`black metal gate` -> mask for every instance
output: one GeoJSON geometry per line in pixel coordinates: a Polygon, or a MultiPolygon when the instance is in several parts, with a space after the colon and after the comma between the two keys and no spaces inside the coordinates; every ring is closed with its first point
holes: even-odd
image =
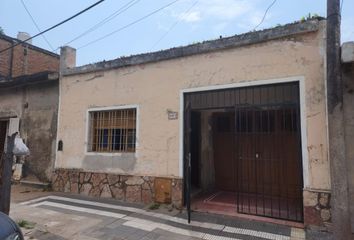
{"type": "Polygon", "coordinates": [[[185,204],[187,208],[187,213],[188,223],[190,223],[191,219],[191,130],[192,132],[191,123],[191,106],[190,101],[187,100],[185,104],[184,125],[184,175],[185,183],[184,181],[185,193],[185,204]]]}
{"type": "MultiPolygon", "coordinates": [[[[302,166],[301,139],[299,87],[297,82],[267,85],[210,91],[196,92],[185,94],[185,108],[186,112],[204,110],[222,109],[234,112],[233,123],[234,121],[233,132],[234,151],[229,161],[234,161],[229,165],[235,167],[234,172],[236,181],[235,186],[237,211],[241,213],[282,219],[303,222],[303,200],[302,191],[303,187],[302,166]]],[[[190,179],[190,173],[188,177],[187,186],[190,179]]],[[[185,152],[186,159],[189,154],[185,152]]],[[[186,143],[191,140],[185,139],[186,143]]]]}

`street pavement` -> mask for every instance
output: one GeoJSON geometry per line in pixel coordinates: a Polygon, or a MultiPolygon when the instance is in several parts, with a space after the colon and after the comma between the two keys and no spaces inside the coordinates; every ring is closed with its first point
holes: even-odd
{"type": "Polygon", "coordinates": [[[155,211],[138,204],[130,204],[109,199],[96,199],[74,195],[56,194],[54,195],[42,196],[28,201],[12,202],[10,216],[17,221],[24,220],[28,222],[35,223],[35,227],[31,229],[23,229],[26,239],[51,239],[55,240],[66,239],[73,239],[92,240],[96,239],[115,240],[123,239],[130,240],[162,240],[166,239],[176,240],[199,239],[213,240],[246,239],[302,240],[306,237],[303,229],[231,217],[193,212],[191,224],[187,223],[185,212],[167,209],[163,206],[155,211]]]}

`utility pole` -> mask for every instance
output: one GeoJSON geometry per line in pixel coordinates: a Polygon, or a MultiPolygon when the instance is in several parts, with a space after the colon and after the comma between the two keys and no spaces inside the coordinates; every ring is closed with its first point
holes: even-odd
{"type": "Polygon", "coordinates": [[[350,214],[349,208],[348,187],[347,170],[345,154],[344,125],[343,100],[343,85],[341,75],[340,40],[340,24],[341,20],[340,5],[340,0],[327,0],[327,98],[328,120],[329,144],[329,154],[332,196],[331,198],[332,218],[334,239],[339,240],[346,240],[351,239],[350,214]]]}
{"type": "Polygon", "coordinates": [[[11,185],[12,168],[13,158],[13,151],[15,139],[17,133],[15,133],[11,135],[13,136],[8,136],[7,139],[7,144],[5,156],[3,160],[3,165],[1,177],[0,190],[0,212],[2,212],[8,215],[9,213],[10,207],[11,185]]]}

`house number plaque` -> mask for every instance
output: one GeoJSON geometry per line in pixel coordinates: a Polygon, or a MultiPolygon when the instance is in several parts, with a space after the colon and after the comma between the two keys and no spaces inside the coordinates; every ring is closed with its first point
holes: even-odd
{"type": "Polygon", "coordinates": [[[170,111],[166,112],[168,113],[168,120],[174,120],[178,119],[178,112],[170,111]]]}

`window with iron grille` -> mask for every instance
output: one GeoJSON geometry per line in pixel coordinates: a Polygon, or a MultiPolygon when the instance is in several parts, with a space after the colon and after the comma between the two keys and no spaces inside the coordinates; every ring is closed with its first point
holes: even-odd
{"type": "Polygon", "coordinates": [[[89,138],[88,151],[93,152],[135,152],[136,142],[136,109],[118,109],[120,110],[97,111],[92,111],[89,113],[90,125],[90,131],[89,138]]]}

